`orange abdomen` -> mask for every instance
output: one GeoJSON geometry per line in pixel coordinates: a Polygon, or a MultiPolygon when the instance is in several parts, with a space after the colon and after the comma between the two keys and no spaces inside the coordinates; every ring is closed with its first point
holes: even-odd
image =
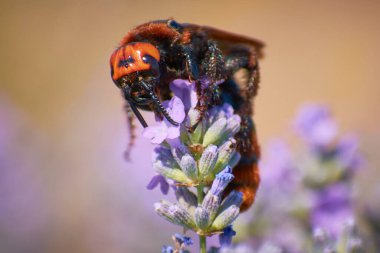
{"type": "Polygon", "coordinates": [[[249,150],[241,151],[240,152],[242,156],[241,160],[237,166],[233,168],[233,173],[235,177],[233,181],[229,185],[227,189],[227,193],[233,190],[239,191],[243,193],[243,202],[240,208],[241,213],[246,210],[253,204],[260,181],[260,175],[258,166],[258,162],[260,155],[260,149],[258,145],[255,128],[251,128],[249,131],[251,146],[249,150]]]}

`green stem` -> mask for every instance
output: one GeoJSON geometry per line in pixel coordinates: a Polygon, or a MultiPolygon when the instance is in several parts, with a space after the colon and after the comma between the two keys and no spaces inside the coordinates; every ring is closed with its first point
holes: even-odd
{"type": "MultiPolygon", "coordinates": [[[[203,189],[203,185],[198,185],[197,188],[197,196],[198,204],[201,204],[203,201],[204,196],[203,189]]],[[[200,247],[200,252],[202,253],[206,253],[206,236],[202,235],[199,235],[200,247]]]]}

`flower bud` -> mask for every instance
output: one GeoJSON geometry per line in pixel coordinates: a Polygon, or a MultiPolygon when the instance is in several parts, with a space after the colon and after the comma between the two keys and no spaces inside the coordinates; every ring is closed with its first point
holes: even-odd
{"type": "Polygon", "coordinates": [[[206,195],[202,203],[202,208],[206,210],[208,213],[210,222],[211,221],[213,221],[217,213],[219,207],[220,201],[220,200],[219,196],[214,195],[209,191],[206,195]]]}
{"type": "Polygon", "coordinates": [[[235,151],[230,160],[228,163],[228,165],[232,167],[233,169],[238,164],[241,158],[241,157],[240,153],[239,153],[235,151]]]}
{"type": "Polygon", "coordinates": [[[193,144],[200,143],[203,133],[205,125],[204,122],[204,120],[198,121],[201,119],[201,115],[199,111],[200,110],[194,109],[196,108],[191,108],[188,113],[188,120],[186,125],[189,127],[191,127],[195,125],[196,124],[198,124],[192,133],[188,132],[187,131],[189,138],[193,144]]]}
{"type": "Polygon", "coordinates": [[[217,145],[223,141],[221,137],[224,135],[227,126],[227,122],[226,118],[221,118],[211,125],[211,126],[206,132],[203,141],[203,146],[207,147],[208,145],[213,144],[217,145]]]}
{"type": "Polygon", "coordinates": [[[193,180],[197,179],[197,176],[198,172],[196,162],[192,156],[188,154],[186,154],[181,158],[180,165],[180,166],[182,170],[186,175],[188,178],[193,180]]]}
{"type": "Polygon", "coordinates": [[[195,220],[195,222],[198,228],[202,230],[206,230],[210,224],[209,213],[205,209],[201,207],[197,207],[195,210],[195,216],[194,214],[195,220]]]}
{"type": "Polygon", "coordinates": [[[173,157],[175,161],[179,164],[180,164],[182,158],[185,154],[189,154],[190,153],[187,147],[181,143],[177,146],[172,148],[171,151],[173,157]]]}
{"type": "Polygon", "coordinates": [[[158,203],[155,203],[154,207],[157,214],[165,218],[169,221],[173,223],[184,227],[189,229],[193,229],[196,227],[194,222],[190,214],[182,207],[175,204],[174,205],[169,202],[165,201],[162,201],[158,203]]]}
{"type": "Polygon", "coordinates": [[[181,183],[185,183],[186,184],[191,183],[191,181],[186,175],[183,171],[178,168],[173,168],[163,165],[161,161],[160,161],[153,163],[153,167],[157,172],[166,177],[174,180],[181,183]]]}
{"type": "Polygon", "coordinates": [[[230,206],[234,205],[238,207],[242,204],[243,200],[243,196],[242,192],[236,191],[231,191],[228,195],[222,202],[219,208],[218,213],[220,213],[227,209],[230,206]]]}
{"type": "Polygon", "coordinates": [[[217,231],[222,230],[232,223],[238,216],[239,214],[239,207],[232,205],[234,206],[231,206],[219,214],[216,218],[212,224],[211,228],[217,231]]]}
{"type": "Polygon", "coordinates": [[[201,176],[205,176],[207,175],[213,170],[216,163],[218,157],[217,150],[217,146],[213,145],[209,145],[204,152],[203,152],[199,162],[199,173],[201,176]]]}
{"type": "Polygon", "coordinates": [[[232,137],[237,133],[238,133],[240,129],[241,119],[239,115],[233,115],[232,117],[228,118],[227,122],[226,133],[226,138],[232,137]]]}
{"type": "Polygon", "coordinates": [[[180,205],[187,209],[190,213],[193,213],[198,204],[196,195],[189,190],[187,189],[189,188],[178,186],[175,192],[175,194],[177,199],[180,205]]]}
{"type": "Polygon", "coordinates": [[[170,149],[163,146],[156,146],[158,147],[154,148],[152,158],[152,162],[160,161],[170,167],[174,165],[172,164],[175,164],[173,157],[173,156],[170,149]]]}
{"type": "Polygon", "coordinates": [[[223,169],[228,165],[232,157],[234,157],[236,148],[236,140],[232,138],[229,139],[229,140],[224,143],[221,147],[219,147],[218,153],[218,157],[213,173],[215,174],[219,172],[223,169]]]}

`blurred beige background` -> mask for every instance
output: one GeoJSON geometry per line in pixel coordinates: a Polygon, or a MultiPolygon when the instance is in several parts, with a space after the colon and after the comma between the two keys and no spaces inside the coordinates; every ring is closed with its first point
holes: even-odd
{"type": "Polygon", "coordinates": [[[126,163],[122,156],[127,138],[125,117],[122,109],[123,101],[109,74],[108,58],[121,39],[132,27],[150,20],[173,17],[180,21],[212,26],[258,38],[266,42],[266,57],[261,63],[262,76],[261,87],[256,102],[255,120],[258,126],[259,136],[263,145],[269,138],[288,133],[290,121],[298,107],[306,102],[315,101],[329,104],[344,131],[355,131],[360,137],[362,149],[367,158],[369,168],[360,175],[363,196],[371,192],[371,186],[377,184],[379,160],[380,87],[379,83],[380,35],[380,1],[374,1],[136,1],[1,1],[0,6],[0,126],[2,130],[3,168],[9,193],[0,195],[0,206],[6,202],[8,213],[3,214],[0,242],[5,252],[159,252],[161,245],[170,241],[170,236],[177,228],[168,224],[153,213],[153,203],[161,198],[159,191],[149,192],[145,187],[153,173],[150,167],[150,145],[147,140],[139,139],[133,154],[133,163],[126,163]]]}

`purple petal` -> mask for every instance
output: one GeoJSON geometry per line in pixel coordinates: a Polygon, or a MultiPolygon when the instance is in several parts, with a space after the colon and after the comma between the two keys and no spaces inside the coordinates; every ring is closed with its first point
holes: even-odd
{"type": "Polygon", "coordinates": [[[236,233],[233,229],[232,226],[228,226],[228,227],[224,229],[222,234],[219,235],[219,241],[221,246],[230,246],[232,242],[232,237],[236,235],[236,233]]]}
{"type": "Polygon", "coordinates": [[[197,102],[197,96],[195,90],[195,82],[191,83],[189,81],[181,79],[176,79],[170,84],[170,88],[174,95],[180,98],[182,101],[184,105],[186,111],[196,106],[197,102]]]}
{"type": "Polygon", "coordinates": [[[151,180],[146,187],[147,187],[148,190],[152,190],[159,184],[160,180],[160,175],[155,175],[157,176],[153,176],[151,180]]]}
{"type": "Polygon", "coordinates": [[[161,178],[162,176],[162,180],[160,181],[161,185],[160,183],[160,188],[161,192],[165,195],[167,195],[169,190],[169,185],[168,183],[162,175],[161,178]]]}
{"type": "Polygon", "coordinates": [[[166,138],[170,139],[174,139],[180,136],[180,129],[179,125],[178,127],[173,126],[169,126],[167,129],[167,136],[166,138]]]}
{"type": "Polygon", "coordinates": [[[175,96],[170,100],[170,101],[168,105],[169,107],[168,109],[169,113],[173,120],[179,123],[182,123],[185,117],[185,110],[184,105],[180,98],[175,96]]]}
{"type": "Polygon", "coordinates": [[[227,117],[228,118],[232,116],[234,112],[234,111],[233,107],[229,104],[228,103],[224,103],[221,108],[221,109],[224,113],[226,118],[227,117]]]}
{"type": "Polygon", "coordinates": [[[174,236],[175,241],[180,245],[180,247],[184,246],[188,246],[193,244],[192,239],[189,237],[187,237],[183,235],[176,233],[174,236]]]}
{"type": "Polygon", "coordinates": [[[158,186],[158,184],[160,184],[160,188],[161,192],[165,195],[167,195],[169,189],[169,185],[165,178],[161,175],[155,175],[148,184],[147,187],[148,190],[152,190],[158,186]]]}
{"type": "Polygon", "coordinates": [[[143,131],[142,136],[143,134],[143,137],[150,139],[151,143],[156,144],[161,144],[166,138],[168,134],[168,128],[164,122],[161,123],[155,126],[146,127],[143,131]]]}

